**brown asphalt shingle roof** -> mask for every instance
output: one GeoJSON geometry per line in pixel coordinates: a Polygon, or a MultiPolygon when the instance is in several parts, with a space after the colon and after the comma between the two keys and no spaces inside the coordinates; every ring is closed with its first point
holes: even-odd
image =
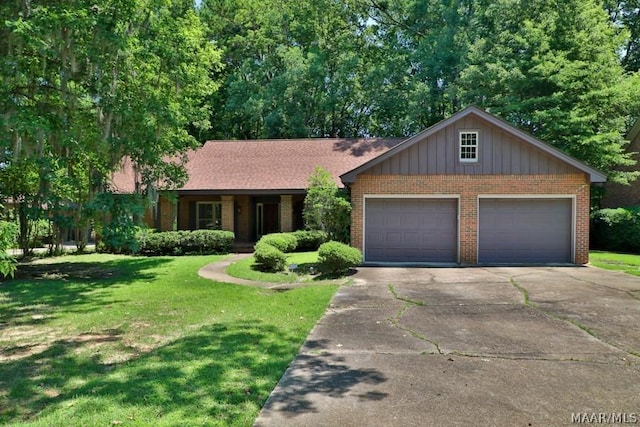
{"type": "MultiPolygon", "coordinates": [[[[308,179],[318,165],[331,172],[337,185],[342,186],[339,176],[384,153],[404,139],[311,139],[220,141],[208,141],[201,148],[189,152],[187,167],[189,180],[181,190],[192,191],[229,191],[302,190],[308,186],[308,179]]],[[[133,192],[135,180],[131,164],[125,163],[122,171],[114,175],[112,184],[116,192],[133,192]]]]}

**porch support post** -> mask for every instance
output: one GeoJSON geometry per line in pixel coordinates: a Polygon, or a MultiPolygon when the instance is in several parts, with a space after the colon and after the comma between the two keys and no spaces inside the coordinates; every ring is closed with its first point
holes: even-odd
{"type": "Polygon", "coordinates": [[[280,228],[282,232],[289,232],[293,231],[293,208],[292,195],[280,195],[280,228]]]}
{"type": "Polygon", "coordinates": [[[221,198],[221,207],[222,211],[221,226],[222,230],[230,231],[235,233],[234,214],[234,195],[222,195],[221,198]]]}

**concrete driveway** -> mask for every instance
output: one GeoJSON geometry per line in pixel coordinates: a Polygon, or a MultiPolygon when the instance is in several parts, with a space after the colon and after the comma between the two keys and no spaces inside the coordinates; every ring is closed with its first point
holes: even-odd
{"type": "Polygon", "coordinates": [[[340,288],[329,309],[316,327],[270,397],[256,422],[256,426],[342,426],[477,425],[532,426],[567,425],[582,423],[640,425],[640,278],[590,267],[402,268],[370,268],[360,268],[353,285],[340,288]]]}

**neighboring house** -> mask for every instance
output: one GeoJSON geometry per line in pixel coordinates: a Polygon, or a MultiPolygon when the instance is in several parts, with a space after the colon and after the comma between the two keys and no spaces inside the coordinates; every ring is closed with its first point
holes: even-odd
{"type": "MultiPolygon", "coordinates": [[[[601,206],[604,208],[627,207],[632,206],[640,206],[640,179],[637,180],[628,185],[624,185],[610,182],[605,185],[604,190],[604,195],[601,201],[601,206]]],[[[627,149],[628,152],[635,153],[633,157],[636,161],[640,160],[638,153],[640,152],[640,117],[632,127],[626,137],[629,142],[627,149]]],[[[621,169],[627,171],[631,171],[638,170],[640,163],[621,169]]]]}
{"type": "MultiPolygon", "coordinates": [[[[302,210],[309,178],[319,165],[331,173],[339,186],[343,187],[338,176],[374,158],[402,141],[402,139],[303,139],[292,140],[208,141],[200,148],[188,153],[187,171],[189,178],[185,186],[175,192],[175,203],[161,197],[156,208],[148,213],[145,223],[160,231],[174,230],[219,229],[234,231],[237,244],[247,243],[247,249],[262,235],[280,231],[291,231],[303,228],[302,210]]],[[[136,176],[131,164],[124,164],[122,171],[114,176],[112,186],[116,192],[127,193],[137,189],[136,176]]]]}
{"type": "Polygon", "coordinates": [[[390,262],[433,262],[475,264],[587,263],[589,246],[590,183],[606,182],[605,175],[476,107],[469,107],[407,140],[341,176],[350,191],[352,204],[351,244],[363,251],[365,263],[390,262]]]}

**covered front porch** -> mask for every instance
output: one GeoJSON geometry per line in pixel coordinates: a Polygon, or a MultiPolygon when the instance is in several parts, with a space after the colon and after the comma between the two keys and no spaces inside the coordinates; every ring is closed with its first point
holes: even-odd
{"type": "Polygon", "coordinates": [[[303,215],[302,217],[305,193],[281,194],[273,192],[229,194],[201,193],[186,193],[178,192],[174,198],[161,197],[154,211],[152,220],[147,222],[159,231],[210,229],[234,231],[237,251],[252,250],[254,243],[264,234],[293,231],[304,228],[303,215]]]}

